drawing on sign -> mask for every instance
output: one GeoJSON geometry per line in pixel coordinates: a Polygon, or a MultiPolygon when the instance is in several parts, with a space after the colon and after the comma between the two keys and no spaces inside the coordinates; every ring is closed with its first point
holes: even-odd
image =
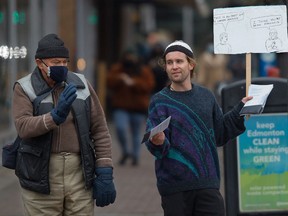
{"type": "Polygon", "coordinates": [[[219,52],[230,53],[231,51],[231,46],[228,42],[228,34],[226,32],[222,32],[219,37],[220,43],[219,42],[216,46],[216,50],[219,52]]]}
{"type": "Polygon", "coordinates": [[[274,15],[272,16],[266,16],[254,18],[250,20],[250,24],[252,29],[265,28],[267,28],[269,36],[267,40],[265,42],[265,46],[268,52],[275,52],[279,51],[283,49],[283,44],[282,40],[278,37],[278,32],[275,28],[276,26],[280,26],[283,24],[282,21],[282,17],[279,15],[274,15]]]}
{"type": "Polygon", "coordinates": [[[231,22],[240,21],[244,19],[244,14],[241,10],[240,12],[235,12],[220,14],[214,16],[214,23],[216,24],[220,24],[223,26],[224,30],[219,36],[219,43],[217,43],[216,47],[216,51],[220,52],[221,53],[230,53],[232,50],[231,46],[228,42],[229,38],[227,31],[227,27],[230,21],[231,22]]]}
{"type": "Polygon", "coordinates": [[[271,29],[270,28],[269,37],[266,41],[265,45],[268,52],[272,52],[279,51],[282,49],[282,44],[283,44],[281,39],[279,37],[278,39],[278,34],[277,30],[273,29],[271,29]]]}

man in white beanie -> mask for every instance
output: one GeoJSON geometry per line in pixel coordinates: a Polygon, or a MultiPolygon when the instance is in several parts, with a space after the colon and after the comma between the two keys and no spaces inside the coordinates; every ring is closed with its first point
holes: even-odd
{"type": "Polygon", "coordinates": [[[155,169],[156,173],[158,190],[161,196],[163,210],[165,216],[225,216],[224,202],[219,190],[220,186],[220,180],[219,161],[217,153],[217,147],[222,146],[245,131],[244,121],[244,117],[238,115],[241,109],[248,100],[252,99],[252,97],[244,97],[231,111],[224,115],[211,91],[199,85],[192,83],[191,79],[196,65],[193,52],[190,46],[182,41],[175,41],[167,46],[164,52],[162,62],[170,80],[171,84],[152,97],[149,108],[146,130],[147,132],[171,115],[171,120],[169,126],[166,130],[155,135],[149,140],[145,142],[148,149],[155,157],[155,169]]]}

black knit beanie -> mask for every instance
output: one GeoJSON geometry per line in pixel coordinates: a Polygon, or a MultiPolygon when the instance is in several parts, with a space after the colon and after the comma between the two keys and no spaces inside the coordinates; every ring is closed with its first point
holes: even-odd
{"type": "Polygon", "coordinates": [[[64,58],[69,58],[69,53],[68,49],[64,46],[64,42],[55,34],[49,34],[45,36],[38,42],[38,47],[36,52],[35,59],[40,58],[38,59],[53,58],[57,58],[55,57],[64,58]]]}

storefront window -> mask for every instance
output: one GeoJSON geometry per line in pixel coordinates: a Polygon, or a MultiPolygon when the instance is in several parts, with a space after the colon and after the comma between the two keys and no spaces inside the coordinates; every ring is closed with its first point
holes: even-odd
{"type": "Polygon", "coordinates": [[[16,25],[17,29],[17,44],[16,44],[19,50],[19,52],[18,56],[14,56],[14,58],[17,58],[17,70],[18,68],[16,79],[20,78],[29,73],[28,69],[29,67],[29,62],[27,56],[27,52],[29,44],[28,45],[29,31],[29,24],[28,26],[29,20],[29,15],[28,11],[29,5],[27,4],[31,1],[23,0],[17,0],[17,5],[16,9],[13,13],[14,25],[16,25]]]}
{"type": "Polygon", "coordinates": [[[0,33],[1,31],[0,38],[0,89],[1,87],[0,94],[0,129],[7,127],[9,121],[8,116],[8,111],[9,107],[7,95],[9,93],[7,92],[8,86],[8,60],[9,56],[8,37],[8,8],[7,6],[8,0],[4,1],[5,0],[2,0],[0,6],[0,33]]]}
{"type": "Polygon", "coordinates": [[[12,126],[11,113],[13,84],[18,78],[24,74],[28,73],[27,49],[28,45],[28,30],[29,30],[27,22],[27,6],[30,1],[22,0],[1,0],[0,9],[0,79],[0,113],[1,111],[0,120],[0,129],[8,128],[12,126]]]}

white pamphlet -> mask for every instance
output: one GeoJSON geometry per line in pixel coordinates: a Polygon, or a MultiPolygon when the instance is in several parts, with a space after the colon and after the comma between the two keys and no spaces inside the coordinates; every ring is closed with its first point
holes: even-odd
{"type": "Polygon", "coordinates": [[[170,122],[171,116],[170,116],[167,118],[159,124],[150,130],[149,132],[145,133],[144,137],[143,138],[141,143],[144,143],[145,142],[155,135],[160,132],[162,132],[167,128],[168,128],[170,122]]]}
{"type": "Polygon", "coordinates": [[[263,85],[259,85],[251,84],[249,88],[248,94],[249,96],[253,96],[253,99],[247,102],[246,102],[244,106],[240,112],[241,115],[252,114],[259,114],[263,112],[267,99],[269,95],[273,88],[273,84],[263,85]]]}

